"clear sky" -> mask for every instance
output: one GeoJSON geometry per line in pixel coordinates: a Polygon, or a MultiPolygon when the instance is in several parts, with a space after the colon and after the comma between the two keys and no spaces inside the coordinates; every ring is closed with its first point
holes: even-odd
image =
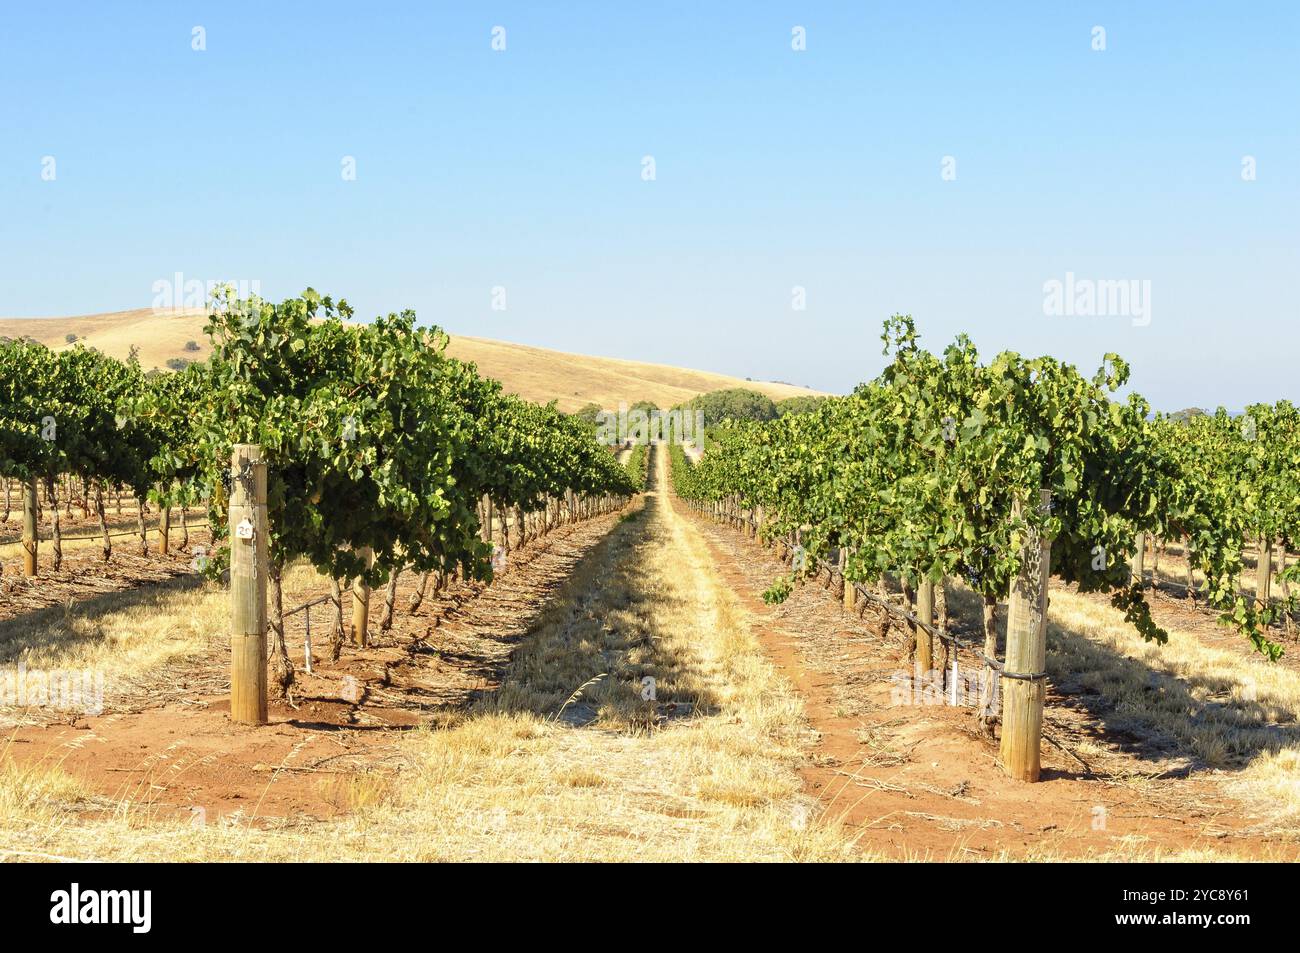
{"type": "Polygon", "coordinates": [[[155,282],[173,277],[259,281],[264,296],[283,298],[310,286],[351,300],[361,316],[408,308],[452,331],[588,353],[643,359],[844,391],[880,370],[880,321],[893,311],[911,312],[934,349],[966,330],[988,356],[1004,348],[1060,356],[1090,370],[1112,349],[1134,363],[1134,386],[1163,409],[1300,396],[1300,4],[1292,2],[774,3],[239,3],[4,3],[0,8],[0,315],[78,314],[150,306],[155,282]],[[1046,314],[1045,282],[1149,281],[1143,314],[1046,314]],[[495,26],[505,27],[505,50],[492,49],[495,26]],[[794,27],[804,28],[806,50],[792,49],[794,27]],[[505,288],[505,311],[492,308],[495,287],[505,288]]]}

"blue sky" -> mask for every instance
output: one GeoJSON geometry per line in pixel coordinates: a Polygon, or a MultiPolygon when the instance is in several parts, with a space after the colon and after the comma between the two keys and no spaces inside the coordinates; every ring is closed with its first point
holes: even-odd
{"type": "Polygon", "coordinates": [[[0,11],[0,315],[76,314],[149,306],[154,282],[181,271],[187,278],[258,280],[265,296],[283,298],[309,285],[349,299],[363,317],[409,307],[451,331],[582,352],[642,359],[844,391],[880,370],[880,322],[893,311],[911,312],[934,349],[966,330],[984,352],[1051,353],[1090,369],[1111,349],[1134,364],[1134,386],[1162,409],[1300,397],[1300,68],[1300,6],[1292,3],[582,3],[89,3],[5,5],[0,11]],[[1149,324],[1126,315],[1045,315],[1043,284],[1071,273],[1083,280],[1150,281],[1149,324]],[[806,29],[806,51],[791,50],[792,27],[806,29]],[[356,157],[356,181],[343,180],[343,156],[356,157]],[[505,27],[506,50],[491,49],[493,26],[505,27]],[[492,310],[492,288],[505,287],[506,311],[492,310]],[[193,27],[205,28],[206,50],[192,50],[193,27]],[[655,181],[641,177],[645,155],[655,157],[655,181]],[[55,157],[55,180],[42,179],[43,157],[55,157]],[[1254,157],[1256,179],[1242,180],[1244,156],[1254,157]],[[806,309],[791,307],[794,287],[805,288],[806,309]],[[1094,50],[1093,27],[1105,27],[1105,50],[1094,50]],[[943,157],[955,158],[956,178],[941,176],[943,157]]]}

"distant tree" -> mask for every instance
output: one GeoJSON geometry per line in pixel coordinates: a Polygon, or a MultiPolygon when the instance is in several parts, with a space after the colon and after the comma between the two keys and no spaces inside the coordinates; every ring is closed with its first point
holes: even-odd
{"type": "Polygon", "coordinates": [[[629,407],[629,411],[636,410],[640,410],[648,414],[654,411],[660,410],[657,404],[649,400],[642,400],[633,404],[629,407]]]}
{"type": "Polygon", "coordinates": [[[200,350],[200,346],[197,341],[191,340],[185,344],[184,350],[188,352],[196,352],[200,350]]]}
{"type": "Polygon", "coordinates": [[[599,403],[589,402],[570,415],[587,425],[594,428],[596,426],[598,415],[604,410],[599,403]]]}
{"type": "Polygon", "coordinates": [[[184,358],[176,357],[167,360],[166,366],[172,370],[177,371],[183,371],[194,362],[184,358]]]}
{"type": "Polygon", "coordinates": [[[70,344],[75,343],[78,339],[78,335],[74,333],[68,333],[65,337],[65,342],[70,344]]]}
{"type": "Polygon", "coordinates": [[[813,411],[827,398],[809,395],[801,395],[782,400],[776,403],[777,412],[780,417],[789,414],[801,414],[813,411]]]}
{"type": "Polygon", "coordinates": [[[689,411],[703,411],[706,426],[711,426],[724,419],[762,421],[775,419],[778,415],[777,407],[770,397],[756,391],[740,388],[732,388],[705,393],[694,398],[685,405],[689,411]]]}

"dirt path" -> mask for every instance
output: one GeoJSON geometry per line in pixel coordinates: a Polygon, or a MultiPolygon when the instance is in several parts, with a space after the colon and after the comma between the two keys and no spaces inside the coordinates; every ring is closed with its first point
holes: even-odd
{"type": "Polygon", "coordinates": [[[1073,748],[1087,740],[1093,774],[1056,748],[1044,747],[1044,782],[1031,786],[1007,780],[997,765],[995,746],[975,733],[970,708],[900,701],[892,678],[909,670],[901,630],[884,637],[870,610],[865,622],[842,610],[836,594],[815,583],[798,587],[784,605],[768,607],[758,597],[787,568],[769,551],[736,530],[699,517],[678,502],[678,510],[703,534],[722,574],[752,616],[764,647],[806,699],[808,717],[816,737],[803,777],[826,811],[859,831],[862,846],[894,856],[928,859],[1107,856],[1142,857],[1181,855],[1297,856],[1296,838],[1277,840],[1268,818],[1252,814],[1228,797],[1217,773],[1187,771],[1179,754],[1120,733],[1109,738],[1087,707],[1073,703],[1070,686],[1053,686],[1048,700],[1047,731],[1073,748]],[[1177,763],[1185,767],[1177,776],[1154,779],[1177,763]]]}

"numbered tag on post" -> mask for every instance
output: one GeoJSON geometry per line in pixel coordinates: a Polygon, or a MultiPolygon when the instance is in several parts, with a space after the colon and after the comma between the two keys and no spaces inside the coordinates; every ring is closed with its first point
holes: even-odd
{"type": "Polygon", "coordinates": [[[249,519],[245,518],[235,527],[235,535],[238,539],[251,540],[254,536],[254,527],[252,523],[249,519]]]}

